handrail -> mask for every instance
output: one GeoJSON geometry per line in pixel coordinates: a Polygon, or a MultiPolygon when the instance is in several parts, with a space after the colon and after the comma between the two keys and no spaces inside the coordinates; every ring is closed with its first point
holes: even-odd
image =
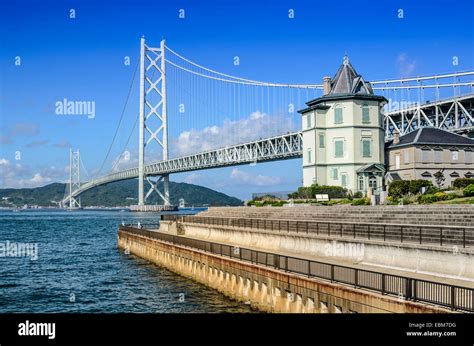
{"type": "Polygon", "coordinates": [[[312,233],[316,233],[316,235],[337,236],[340,238],[346,238],[391,241],[395,240],[404,243],[411,243],[446,246],[459,246],[465,248],[474,246],[474,227],[462,226],[445,226],[404,224],[386,223],[388,224],[372,223],[357,223],[345,221],[320,221],[312,220],[304,221],[292,219],[268,219],[196,216],[162,215],[162,220],[166,220],[214,225],[232,227],[251,228],[281,232],[312,233]]]}
{"type": "Polygon", "coordinates": [[[175,244],[185,246],[239,260],[267,266],[280,270],[310,277],[315,277],[343,284],[354,286],[355,288],[371,290],[386,295],[396,296],[411,301],[428,303],[465,311],[474,312],[474,288],[465,287],[396,275],[338,265],[256,250],[195,239],[127,226],[119,226],[119,233],[123,232],[156,239],[175,244]]]}

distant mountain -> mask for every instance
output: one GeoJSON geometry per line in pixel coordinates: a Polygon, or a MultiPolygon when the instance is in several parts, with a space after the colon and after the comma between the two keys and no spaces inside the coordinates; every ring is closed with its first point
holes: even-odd
{"type": "MultiPolygon", "coordinates": [[[[135,179],[116,182],[96,187],[83,193],[80,197],[82,206],[105,206],[109,207],[118,206],[126,206],[137,204],[138,186],[138,181],[135,179]]],[[[5,189],[0,189],[0,206],[5,207],[20,207],[26,204],[30,205],[47,206],[56,206],[58,202],[64,197],[65,188],[65,184],[59,183],[54,183],[42,187],[15,189],[11,188],[5,189]]],[[[170,182],[170,190],[171,204],[175,205],[179,204],[179,199],[183,197],[186,206],[201,206],[207,204],[213,206],[231,206],[242,205],[242,201],[238,199],[205,187],[191,184],[170,182]]],[[[161,200],[157,194],[153,193],[147,200],[147,204],[161,204],[161,200]]],[[[161,191],[163,187],[161,183],[158,187],[161,191]]]]}

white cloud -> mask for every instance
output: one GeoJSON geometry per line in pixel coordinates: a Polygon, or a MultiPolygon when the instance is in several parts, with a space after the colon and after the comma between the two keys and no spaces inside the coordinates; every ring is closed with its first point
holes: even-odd
{"type": "Polygon", "coordinates": [[[34,173],[30,168],[19,163],[12,163],[3,157],[0,161],[0,187],[4,188],[8,187],[11,188],[25,188],[42,186],[60,178],[64,177],[64,168],[57,168],[54,166],[44,167],[34,173]]]}
{"type": "Polygon", "coordinates": [[[48,177],[44,177],[40,175],[42,174],[36,173],[31,179],[24,181],[27,183],[25,184],[30,184],[35,186],[39,186],[50,182],[52,181],[52,179],[48,177]]]}
{"type": "Polygon", "coordinates": [[[417,64],[416,60],[409,59],[408,55],[405,53],[400,53],[397,58],[397,59],[396,63],[399,70],[400,75],[403,77],[412,76],[416,69],[417,64]]]}
{"type": "Polygon", "coordinates": [[[203,179],[202,175],[198,173],[194,172],[191,173],[183,179],[183,182],[190,184],[197,184],[202,183],[203,179]]]}
{"type": "Polygon", "coordinates": [[[12,136],[16,136],[20,135],[31,136],[35,135],[39,133],[39,125],[35,123],[15,123],[10,129],[10,131],[9,131],[12,136]]]}
{"type": "Polygon", "coordinates": [[[255,186],[267,186],[278,185],[283,183],[283,179],[279,177],[275,177],[262,175],[253,175],[249,173],[243,171],[236,168],[231,171],[230,177],[235,183],[239,184],[255,186]]]}
{"type": "Polygon", "coordinates": [[[62,148],[71,148],[72,146],[72,145],[69,141],[62,139],[64,140],[61,140],[55,144],[54,145],[55,147],[62,148]]]}
{"type": "Polygon", "coordinates": [[[255,111],[245,118],[235,121],[226,119],[221,126],[210,126],[200,130],[194,129],[180,133],[177,139],[173,140],[171,147],[174,151],[174,156],[182,156],[190,154],[233,145],[258,139],[291,132],[296,130],[296,124],[294,124],[291,118],[285,118],[277,116],[272,116],[259,111],[255,111]]]}
{"type": "Polygon", "coordinates": [[[116,157],[112,163],[112,172],[116,172],[124,170],[130,168],[138,166],[138,158],[133,158],[128,150],[126,150],[122,153],[117,157],[116,157]]]}
{"type": "Polygon", "coordinates": [[[47,140],[36,140],[31,142],[27,144],[26,145],[27,148],[36,148],[44,146],[48,144],[49,142],[49,140],[45,139],[47,140]]]}

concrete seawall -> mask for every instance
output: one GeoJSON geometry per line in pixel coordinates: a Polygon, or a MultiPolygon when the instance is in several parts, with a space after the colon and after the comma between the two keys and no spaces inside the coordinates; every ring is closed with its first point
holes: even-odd
{"type": "Polygon", "coordinates": [[[118,247],[127,250],[131,253],[215,289],[229,297],[249,304],[259,310],[269,312],[302,313],[378,313],[385,312],[410,313],[450,312],[450,310],[404,300],[389,296],[356,289],[349,286],[306,277],[221,256],[139,235],[128,231],[120,230],[118,236],[118,247]]]}
{"type": "Polygon", "coordinates": [[[389,268],[411,272],[424,273],[442,277],[447,277],[474,282],[474,252],[470,249],[466,249],[450,246],[444,247],[404,243],[384,242],[380,241],[319,236],[309,234],[285,233],[233,227],[186,223],[180,223],[178,231],[176,222],[163,221],[160,230],[174,234],[184,234],[191,237],[213,242],[233,244],[244,247],[250,247],[272,252],[284,252],[310,256],[328,257],[328,251],[334,249],[335,245],[349,248],[363,245],[363,253],[359,254],[355,251],[344,251],[340,253],[332,251],[330,258],[349,264],[363,264],[389,268]]]}

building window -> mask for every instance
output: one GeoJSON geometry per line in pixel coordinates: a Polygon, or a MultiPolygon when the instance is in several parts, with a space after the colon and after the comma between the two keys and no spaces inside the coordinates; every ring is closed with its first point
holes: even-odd
{"type": "Polygon", "coordinates": [[[424,172],[420,175],[425,178],[432,177],[431,173],[427,171],[424,172]]]}
{"type": "Polygon", "coordinates": [[[335,112],[334,123],[337,124],[342,124],[343,122],[343,110],[341,106],[340,105],[336,105],[335,108],[335,112]]]}
{"type": "Polygon", "coordinates": [[[398,169],[400,168],[400,155],[396,154],[398,155],[395,155],[395,168],[398,169]]]}
{"type": "Polygon", "coordinates": [[[335,140],[335,157],[338,158],[342,158],[344,155],[344,140],[340,139],[339,140],[335,140]]]}
{"type": "Polygon", "coordinates": [[[319,133],[319,147],[321,148],[325,148],[325,134],[323,133],[319,133]]]}
{"type": "Polygon", "coordinates": [[[365,189],[364,177],[363,176],[359,176],[358,180],[359,184],[359,189],[360,191],[364,191],[365,189]]]}
{"type": "Polygon", "coordinates": [[[423,162],[429,162],[430,150],[431,149],[422,149],[421,154],[422,163],[423,162]]]}
{"type": "Polygon", "coordinates": [[[331,171],[331,176],[333,180],[338,180],[338,169],[336,168],[332,168],[331,171]]]}
{"type": "Polygon", "coordinates": [[[377,181],[376,177],[372,176],[370,176],[369,179],[369,187],[375,189],[373,190],[377,189],[377,181]]]}
{"type": "Polygon", "coordinates": [[[310,129],[311,127],[311,114],[308,114],[306,118],[307,120],[307,128],[310,129]]]}
{"type": "Polygon", "coordinates": [[[450,175],[450,177],[456,178],[460,177],[459,173],[455,172],[452,172],[450,175]]]}
{"type": "Polygon", "coordinates": [[[369,124],[370,122],[370,118],[369,109],[368,105],[363,105],[362,108],[362,123],[365,124],[369,124]]]}
{"type": "Polygon", "coordinates": [[[372,140],[370,139],[362,139],[362,156],[365,157],[371,157],[372,155],[371,150],[371,146],[372,140]]]}
{"type": "Polygon", "coordinates": [[[451,154],[452,160],[454,161],[458,161],[458,155],[459,157],[458,153],[460,152],[456,151],[452,151],[451,154]]]}
{"type": "Polygon", "coordinates": [[[307,151],[308,159],[308,163],[312,163],[312,152],[311,148],[308,148],[307,151]]]}
{"type": "Polygon", "coordinates": [[[472,151],[465,150],[465,163],[468,164],[472,164],[472,151]]]}
{"type": "Polygon", "coordinates": [[[341,174],[341,183],[342,187],[346,187],[347,185],[347,181],[348,177],[347,174],[341,174]]]}
{"type": "Polygon", "coordinates": [[[408,164],[410,159],[410,157],[408,149],[406,150],[404,150],[404,164],[408,164]]]}

